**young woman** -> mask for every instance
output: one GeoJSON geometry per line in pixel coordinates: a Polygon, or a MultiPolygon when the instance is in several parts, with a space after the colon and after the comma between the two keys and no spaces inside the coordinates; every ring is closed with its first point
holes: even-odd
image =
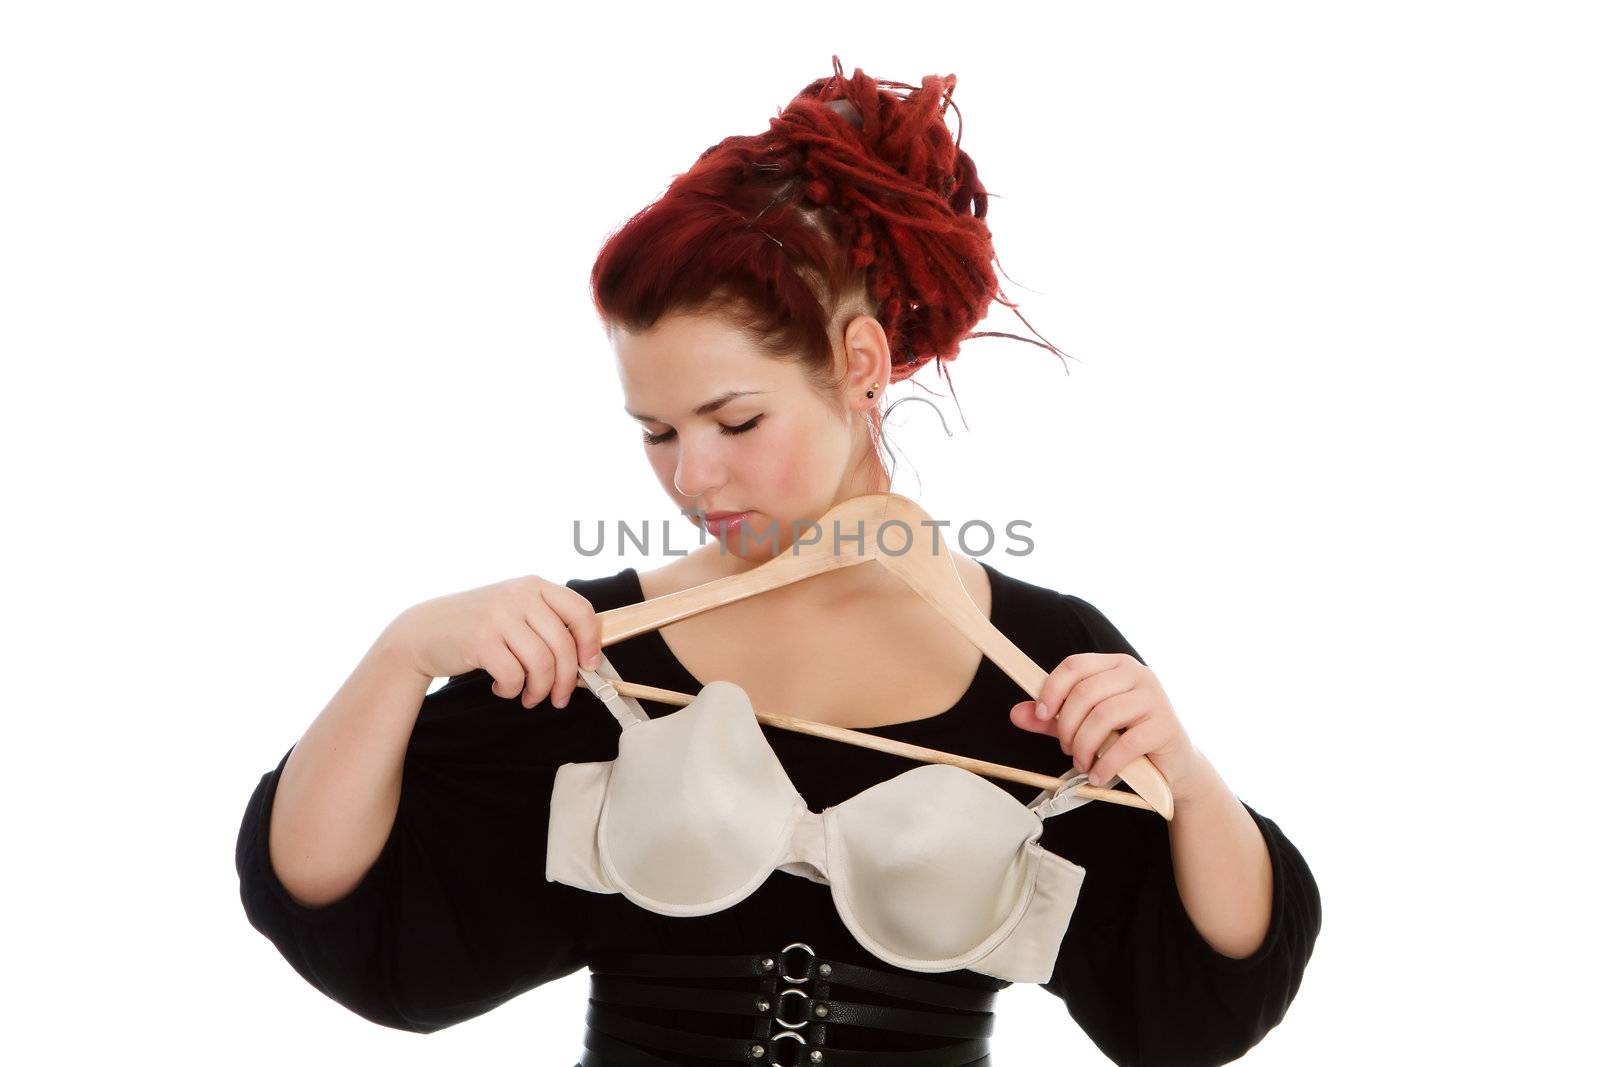
{"type": "MultiPolygon", "coordinates": [[[[391,622],[320,716],[254,791],[235,854],[248,918],[315,987],[376,1023],[426,1033],[478,1015],[535,986],[589,967],[593,986],[581,1064],[793,1063],[986,1065],[999,967],[907,968],[888,962],[851,932],[825,879],[776,870],[743,899],[706,915],[658,914],[607,888],[563,883],[550,851],[552,791],[561,765],[616,760],[620,727],[578,676],[600,661],[596,613],[758,567],[838,501],[890,487],[878,426],[884,386],[944,365],[998,294],[982,183],[943,121],[955,77],[926,77],[919,88],[843,74],[835,56],[834,75],[808,85],[762,135],[723,140],[608,241],[592,271],[593,291],[650,464],[671,501],[716,538],[661,568],[555,583],[533,575],[417,604],[391,622]]],[[[881,567],[841,568],[612,645],[603,656],[623,679],[696,694],[712,680],[734,680],[759,707],[1049,774],[1084,772],[1101,785],[1143,755],[1170,781],[1177,807],[1172,822],[1118,805],[1089,803],[1045,820],[1040,844],[1085,875],[1040,982],[1117,1064],[1217,1064],[1239,1057],[1284,1017],[1321,928],[1320,896],[1305,860],[1274,822],[1240,802],[1189,739],[1154,673],[1093,605],[953,555],[972,600],[1034,660],[1053,669],[1037,706],[941,616],[881,567]]],[[[762,735],[812,812],[828,810],[915,765],[884,753],[763,726],[762,735]]],[[[911,896],[855,902],[923,943],[951,942],[974,915],[911,896]]],[[[1022,903],[999,894],[977,928],[999,937],[1022,903]]],[[[548,1039],[537,1062],[571,1062],[566,1034],[548,1039]]],[[[1024,804],[1039,791],[995,781],[1024,804]]],[[[646,701],[651,720],[678,712],[646,701]]],[[[706,812],[710,837],[728,813],[706,812]]]]}

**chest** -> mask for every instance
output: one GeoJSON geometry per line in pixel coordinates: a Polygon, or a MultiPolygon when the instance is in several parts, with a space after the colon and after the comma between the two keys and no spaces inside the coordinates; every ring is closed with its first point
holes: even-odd
{"type": "Polygon", "coordinates": [[[758,599],[724,607],[661,629],[661,635],[684,668],[702,682],[724,678],[742,686],[757,709],[850,728],[882,726],[935,716],[960,702],[982,664],[982,652],[950,623],[921,601],[901,603],[855,616],[839,613],[811,618],[763,611],[758,599]]]}

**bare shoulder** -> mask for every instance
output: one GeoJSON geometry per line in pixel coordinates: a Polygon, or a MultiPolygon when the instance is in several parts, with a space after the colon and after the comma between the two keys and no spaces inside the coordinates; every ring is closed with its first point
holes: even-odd
{"type": "Polygon", "coordinates": [[[640,587],[646,599],[652,599],[707,583],[721,576],[708,568],[705,555],[701,552],[694,552],[646,572],[640,572],[638,576],[640,587]]]}
{"type": "Polygon", "coordinates": [[[966,592],[986,616],[991,614],[992,598],[993,591],[988,573],[982,565],[977,561],[956,553],[954,559],[957,570],[966,592]]]}

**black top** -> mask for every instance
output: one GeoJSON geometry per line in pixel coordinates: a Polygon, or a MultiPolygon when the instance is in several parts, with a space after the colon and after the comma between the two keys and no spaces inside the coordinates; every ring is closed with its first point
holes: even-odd
{"type": "MultiPolygon", "coordinates": [[[[530,989],[579,970],[598,952],[747,954],[802,941],[824,956],[952,984],[995,990],[1012,984],[968,970],[936,974],[902,971],[865,951],[841,923],[827,886],[778,870],[747,899],[719,914],[672,918],[641,909],[619,894],[593,893],[544,879],[550,793],[561,763],[615,760],[620,725],[595,696],[579,686],[564,710],[545,702],[531,709],[491,693],[492,677],[482,669],[454,677],[425,698],[405,759],[401,798],[392,835],[364,880],[343,899],[315,910],[295,903],[277,879],[268,860],[267,827],[282,761],[261,779],[245,810],[235,852],[247,918],[311,984],[352,1011],[385,1026],[427,1033],[482,1014],[530,989]]],[[[1238,960],[1213,951],[1189,920],[1176,889],[1166,822],[1148,811],[1092,802],[1046,820],[1040,844],[1088,870],[1051,979],[1044,984],[1102,1051],[1117,1064],[1219,1064],[1241,1056],[1281,1020],[1297,991],[1321,924],[1320,894],[1305,859],[1274,822],[1246,805],[1265,837],[1274,872],[1270,929],[1254,955],[1238,960]]],[[[1007,714],[1026,694],[985,656],[962,700],[942,714],[865,731],[1057,776],[1072,769],[1056,738],[1017,729],[1007,714]]],[[[992,622],[1045,670],[1084,651],[1137,653],[1099,610],[1084,600],[1007,576],[984,563],[992,586],[992,622]]],[[[812,811],[820,811],[917,765],[914,761],[762,724],[763,733],[812,811]]],[[[623,679],[694,694],[703,686],[674,658],[659,631],[650,631],[605,649],[623,679]]],[[[643,600],[637,572],[631,566],[612,576],[566,582],[601,611],[643,600]]],[[[673,1026],[675,1013],[633,1008],[634,1017],[673,1026]]],[[[1027,803],[1037,788],[988,779],[1027,803]]],[[[640,701],[652,718],[678,709],[640,701]]],[[[576,1053],[582,1025],[574,1019],[572,1041],[576,1053]]]]}

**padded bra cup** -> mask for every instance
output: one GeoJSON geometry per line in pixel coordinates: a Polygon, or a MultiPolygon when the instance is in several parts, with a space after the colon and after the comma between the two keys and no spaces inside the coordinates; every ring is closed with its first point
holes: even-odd
{"type": "Polygon", "coordinates": [[[926,764],[885,780],[820,813],[810,811],[763,734],[745,690],[728,681],[710,681],[687,707],[652,720],[597,676],[589,679],[624,725],[615,761],[561,765],[552,793],[547,878],[597,892],[620,893],[640,907],[665,915],[698,917],[732,907],[756,891],[776,871],[827,885],[842,922],[863,947],[881,959],[910,970],[941,971],[969,968],[1013,981],[1048,980],[1086,870],[1039,845],[1044,818],[1087,802],[1071,795],[1082,775],[1024,805],[986,778],[947,764],[926,764]]]}

